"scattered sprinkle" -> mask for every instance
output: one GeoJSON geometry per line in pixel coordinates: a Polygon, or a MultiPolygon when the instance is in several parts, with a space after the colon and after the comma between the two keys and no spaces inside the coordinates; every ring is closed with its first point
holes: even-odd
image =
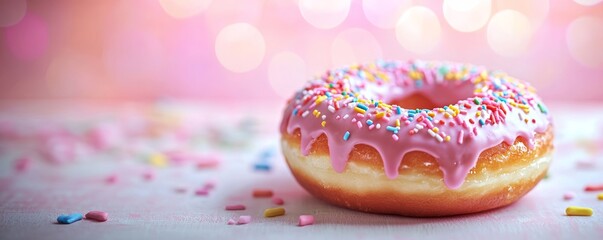
{"type": "Polygon", "coordinates": [[[272,199],[272,203],[276,204],[277,205],[282,205],[284,204],[284,200],[281,198],[277,197],[273,197],[272,199]]]}
{"type": "Polygon", "coordinates": [[[228,205],[224,208],[226,209],[224,210],[231,211],[245,210],[247,208],[243,205],[239,204],[235,205],[228,205]]]}
{"type": "Polygon", "coordinates": [[[569,216],[592,216],[593,214],[593,209],[591,208],[575,206],[571,206],[566,208],[566,215],[569,216]]]}
{"type": "Polygon", "coordinates": [[[264,217],[272,217],[281,216],[285,214],[285,209],[281,207],[276,207],[278,208],[269,208],[264,211],[264,217]]]}
{"type": "Polygon", "coordinates": [[[314,222],[314,216],[310,215],[300,215],[299,217],[299,221],[298,226],[303,226],[312,225],[314,222]]]}
{"type": "Polygon", "coordinates": [[[237,225],[241,225],[246,224],[251,222],[251,216],[247,215],[242,215],[244,216],[240,216],[237,222],[237,225]]]}
{"type": "Polygon", "coordinates": [[[603,191],[603,184],[591,184],[593,185],[588,185],[585,187],[585,191],[603,191]]]}
{"type": "Polygon", "coordinates": [[[273,196],[273,191],[268,189],[254,189],[252,193],[253,197],[256,198],[268,198],[273,196]]]}
{"type": "Polygon", "coordinates": [[[86,219],[92,220],[100,222],[104,222],[108,220],[108,213],[101,211],[89,211],[85,216],[86,219]]]}
{"type": "Polygon", "coordinates": [[[563,195],[563,199],[567,201],[567,200],[571,200],[571,199],[575,198],[575,193],[573,192],[567,192],[563,195]]]}
{"type": "Polygon", "coordinates": [[[73,214],[66,215],[62,215],[58,216],[57,221],[58,223],[63,224],[69,224],[82,220],[83,218],[82,214],[78,213],[71,213],[73,214]]]}

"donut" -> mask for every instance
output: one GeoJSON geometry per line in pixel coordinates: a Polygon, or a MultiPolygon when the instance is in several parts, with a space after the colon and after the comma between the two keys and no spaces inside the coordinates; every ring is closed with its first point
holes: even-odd
{"type": "Polygon", "coordinates": [[[292,174],[300,185],[316,197],[334,205],[363,212],[421,217],[442,216],[474,213],[502,207],[515,202],[527,193],[545,176],[552,158],[554,133],[552,119],[546,107],[529,84],[499,71],[492,71],[480,66],[458,63],[414,60],[409,62],[391,61],[380,61],[331,70],[309,81],[287,101],[280,126],[282,152],[292,174]]]}

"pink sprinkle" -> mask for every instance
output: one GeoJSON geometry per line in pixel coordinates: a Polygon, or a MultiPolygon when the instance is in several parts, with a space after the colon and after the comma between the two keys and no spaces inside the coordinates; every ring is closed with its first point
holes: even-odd
{"type": "Polygon", "coordinates": [[[246,224],[250,222],[251,222],[251,216],[247,215],[243,215],[245,216],[240,216],[237,223],[239,225],[246,224]]]}
{"type": "Polygon", "coordinates": [[[31,159],[28,157],[22,157],[20,158],[19,158],[15,161],[14,166],[15,170],[19,171],[17,172],[23,172],[30,168],[31,163],[31,159]]]}
{"type": "Polygon", "coordinates": [[[396,134],[392,134],[392,138],[396,141],[400,140],[399,139],[399,138],[396,134]]]}
{"type": "Polygon", "coordinates": [[[299,218],[299,222],[298,226],[302,226],[311,225],[314,223],[314,217],[311,215],[300,215],[299,218]]]}
{"type": "Polygon", "coordinates": [[[199,188],[201,189],[197,189],[195,192],[195,195],[200,196],[207,196],[209,194],[209,190],[205,188],[199,188]]]}
{"type": "Polygon", "coordinates": [[[238,222],[233,219],[229,219],[227,223],[229,225],[233,225],[237,223],[238,222]]]}
{"type": "Polygon", "coordinates": [[[112,175],[111,175],[105,178],[105,182],[111,184],[113,184],[117,182],[118,180],[118,176],[114,174],[112,175]]]}
{"type": "Polygon", "coordinates": [[[187,188],[182,186],[177,186],[179,187],[175,187],[174,190],[175,192],[180,193],[185,193],[189,190],[187,188]]]}
{"type": "Polygon", "coordinates": [[[566,200],[570,200],[574,198],[575,197],[575,193],[573,192],[567,192],[563,195],[563,199],[566,200]]]}
{"type": "Polygon", "coordinates": [[[212,168],[218,166],[220,162],[220,159],[216,156],[206,156],[202,157],[199,157],[196,162],[197,167],[200,168],[212,168]]]}
{"type": "Polygon", "coordinates": [[[588,185],[585,187],[585,191],[603,191],[603,184],[590,184],[592,185],[588,185]]]}
{"type": "Polygon", "coordinates": [[[358,128],[362,128],[363,125],[362,124],[359,120],[357,123],[358,128]]]}
{"type": "Polygon", "coordinates": [[[338,114],[335,119],[338,120],[341,118],[338,114]]]}
{"type": "Polygon", "coordinates": [[[247,208],[243,205],[239,204],[235,205],[227,205],[225,208],[225,210],[231,211],[244,210],[247,208]]]}
{"type": "Polygon", "coordinates": [[[356,118],[353,118],[352,121],[352,123],[357,122],[356,118]]]}
{"type": "Polygon", "coordinates": [[[464,131],[462,130],[460,130],[458,137],[458,142],[459,144],[463,144],[464,135],[464,131]]]}
{"type": "Polygon", "coordinates": [[[215,188],[216,182],[213,180],[208,180],[204,185],[203,187],[208,190],[211,190],[215,188]]]}
{"type": "Polygon", "coordinates": [[[155,175],[154,171],[152,170],[148,170],[144,172],[143,173],[142,175],[145,180],[150,180],[154,179],[155,175]]]}
{"type": "Polygon", "coordinates": [[[277,197],[273,197],[272,200],[273,203],[277,205],[282,205],[284,204],[284,200],[281,198],[277,197]]]}
{"type": "Polygon", "coordinates": [[[368,127],[370,131],[371,130],[375,127],[375,126],[376,125],[371,125],[368,127]]]}
{"type": "Polygon", "coordinates": [[[89,211],[85,216],[86,219],[95,220],[95,221],[104,222],[108,220],[108,213],[100,211],[89,211]]]}

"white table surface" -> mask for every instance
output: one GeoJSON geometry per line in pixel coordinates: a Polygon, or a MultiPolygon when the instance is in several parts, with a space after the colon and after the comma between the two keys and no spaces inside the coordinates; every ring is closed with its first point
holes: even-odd
{"type": "Polygon", "coordinates": [[[331,206],[312,197],[297,184],[287,168],[278,149],[277,125],[282,105],[266,103],[223,103],[219,104],[167,102],[156,104],[110,104],[32,101],[24,102],[6,101],[0,103],[0,144],[0,239],[168,239],[395,239],[603,239],[603,201],[597,200],[596,192],[583,192],[584,185],[603,182],[603,104],[549,104],[550,111],[554,114],[556,131],[556,154],[547,178],[522,199],[509,207],[477,214],[440,218],[413,218],[362,213],[331,206]],[[161,116],[176,116],[190,134],[183,142],[166,130],[165,136],[133,135],[107,150],[97,151],[80,141],[75,159],[65,163],[50,163],[39,154],[39,132],[63,129],[81,137],[87,129],[99,123],[110,123],[128,131],[144,123],[163,121],[161,116]],[[176,148],[203,156],[211,155],[221,159],[216,168],[198,169],[192,161],[157,168],[147,162],[148,154],[176,148]],[[268,188],[285,201],[286,216],[263,218],[263,209],[274,206],[269,199],[252,198],[251,193],[254,188],[268,188]],[[101,223],[83,220],[69,225],[55,224],[58,214],[75,212],[84,213],[92,210],[101,210],[109,213],[109,221],[101,223]],[[591,207],[596,213],[590,217],[565,217],[565,208],[571,205],[591,207]],[[268,160],[273,168],[269,172],[255,171],[253,166],[265,150],[275,153],[268,160]],[[23,156],[31,156],[31,166],[23,172],[13,168],[14,160],[23,156]],[[206,196],[195,196],[194,190],[209,181],[215,181],[216,187],[206,196]],[[226,225],[228,219],[249,214],[253,220],[247,225],[226,225]],[[315,225],[297,227],[298,216],[304,214],[315,215],[315,225]],[[224,211],[226,204],[244,204],[248,208],[243,211],[224,211]],[[242,120],[256,123],[247,134],[236,125],[242,120]],[[566,201],[561,197],[570,190],[577,195],[573,200],[566,201]],[[152,171],[156,177],[148,182],[142,176],[146,171],[152,171]],[[116,176],[116,183],[106,183],[107,176],[116,176]],[[184,194],[174,189],[185,189],[184,194]]]}

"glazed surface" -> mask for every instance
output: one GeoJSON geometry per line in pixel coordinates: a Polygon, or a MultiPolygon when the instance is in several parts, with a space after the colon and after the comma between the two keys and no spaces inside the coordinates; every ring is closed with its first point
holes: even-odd
{"type": "Polygon", "coordinates": [[[528,84],[502,73],[471,65],[448,63],[413,61],[408,63],[394,62],[380,62],[329,71],[322,76],[311,81],[288,102],[281,126],[281,133],[292,134],[299,130],[301,153],[308,155],[313,145],[321,135],[325,136],[333,169],[338,172],[344,171],[351,152],[357,146],[367,146],[379,153],[386,176],[392,179],[397,177],[406,154],[424,153],[432,156],[442,174],[445,185],[452,189],[459,188],[476,164],[481,153],[504,142],[512,146],[518,137],[524,140],[528,149],[534,148],[535,135],[546,131],[551,123],[547,109],[528,84]],[[434,104],[440,107],[409,109],[396,105],[409,96],[417,94],[426,98],[424,108],[434,104]]]}

